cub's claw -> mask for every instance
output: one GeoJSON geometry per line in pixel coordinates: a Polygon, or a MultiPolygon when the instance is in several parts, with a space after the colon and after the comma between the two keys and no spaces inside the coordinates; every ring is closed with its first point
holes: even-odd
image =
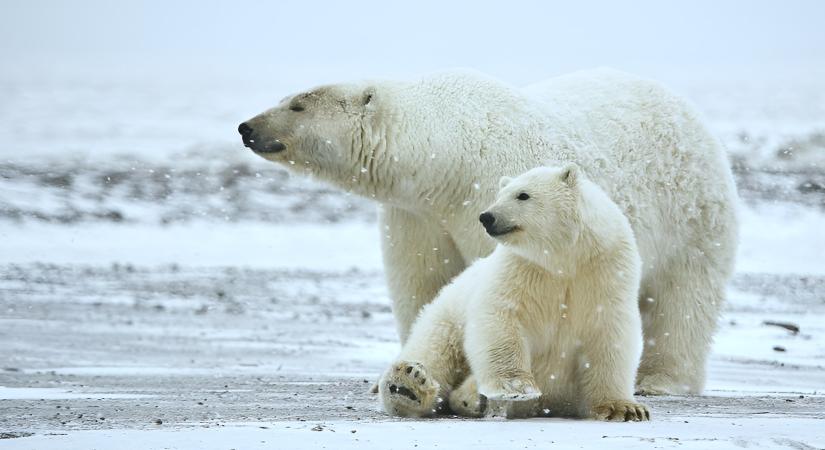
{"type": "Polygon", "coordinates": [[[386,412],[394,415],[410,417],[426,417],[435,414],[438,407],[438,400],[439,384],[435,380],[428,376],[425,368],[421,364],[413,362],[400,362],[395,364],[387,371],[379,382],[378,388],[382,403],[386,412]]]}
{"type": "Polygon", "coordinates": [[[596,420],[617,421],[646,421],[650,420],[650,414],[648,408],[642,404],[629,401],[619,400],[617,401],[610,401],[599,404],[592,409],[591,417],[596,420]]]}

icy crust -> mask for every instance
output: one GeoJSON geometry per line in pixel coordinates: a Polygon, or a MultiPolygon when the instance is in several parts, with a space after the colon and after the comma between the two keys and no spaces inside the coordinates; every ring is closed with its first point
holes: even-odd
{"type": "Polygon", "coordinates": [[[287,223],[304,222],[327,224],[342,222],[375,222],[375,204],[356,196],[347,194],[303,177],[291,176],[284,170],[270,163],[241,157],[217,157],[211,163],[205,154],[183,154],[163,162],[134,159],[111,159],[102,164],[67,158],[46,162],[30,162],[0,161],[0,191],[8,194],[0,196],[0,221],[70,224],[96,222],[163,225],[186,223],[197,221],[226,222],[253,221],[271,223],[287,223]]]}

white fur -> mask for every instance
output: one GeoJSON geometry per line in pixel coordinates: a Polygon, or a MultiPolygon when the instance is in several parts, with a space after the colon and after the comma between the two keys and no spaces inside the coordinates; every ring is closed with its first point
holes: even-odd
{"type": "Polygon", "coordinates": [[[481,415],[481,405],[470,408],[463,403],[477,399],[480,392],[493,404],[503,402],[511,415],[535,415],[547,408],[552,414],[602,418],[644,420],[647,415],[646,408],[633,401],[633,383],[642,346],[641,323],[637,300],[641,268],[637,249],[628,220],[600,189],[579,175],[574,165],[564,169],[536,168],[504,185],[489,212],[496,218],[499,230],[515,230],[496,237],[501,243],[491,255],[478,261],[453,280],[422,313],[395,363],[379,384],[381,397],[387,412],[414,416],[429,415],[437,406],[434,399],[450,397],[450,405],[458,414],[481,415]],[[470,387],[457,388],[458,398],[452,398],[449,392],[465,383],[477,386],[478,394],[470,387]],[[400,386],[415,394],[416,401],[397,393],[400,386]],[[415,363],[417,376],[397,370],[415,363]],[[530,194],[526,200],[517,200],[519,193],[530,194]],[[467,361],[474,379],[468,380],[467,361]]]}
{"type": "Polygon", "coordinates": [[[495,245],[478,224],[478,212],[494,199],[499,178],[542,165],[573,161],[620,206],[635,232],[643,265],[639,303],[642,314],[645,344],[636,388],[645,393],[699,393],[703,386],[706,360],[737,246],[736,192],[724,151],[687,103],[656,83],[606,69],[569,74],[519,89],[478,74],[462,72],[441,73],[415,82],[383,82],[326,86],[285,99],[282,104],[248,121],[261,140],[278,139],[288,147],[283,152],[261,156],[380,202],[385,269],[401,340],[405,342],[419,309],[432,300],[440,288],[472,262],[491,253],[495,245]],[[306,109],[300,113],[288,110],[297,101],[306,109]]]}

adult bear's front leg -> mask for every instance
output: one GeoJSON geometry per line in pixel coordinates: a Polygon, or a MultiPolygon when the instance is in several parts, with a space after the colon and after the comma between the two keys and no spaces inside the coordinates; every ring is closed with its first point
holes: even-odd
{"type": "Polygon", "coordinates": [[[399,335],[402,344],[407,340],[412,326],[422,306],[432,301],[440,289],[465,268],[465,263],[451,237],[437,219],[425,217],[396,207],[384,206],[381,213],[380,228],[385,272],[399,335]]]}

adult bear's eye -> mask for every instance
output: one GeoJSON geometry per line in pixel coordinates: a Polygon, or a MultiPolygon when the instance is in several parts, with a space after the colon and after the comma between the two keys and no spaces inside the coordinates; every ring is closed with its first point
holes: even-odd
{"type": "Polygon", "coordinates": [[[529,194],[522,192],[516,197],[517,199],[522,201],[527,200],[530,198],[529,194]]]}
{"type": "Polygon", "coordinates": [[[306,109],[302,106],[297,104],[294,104],[289,107],[289,110],[296,112],[300,112],[305,110],[306,109]]]}

